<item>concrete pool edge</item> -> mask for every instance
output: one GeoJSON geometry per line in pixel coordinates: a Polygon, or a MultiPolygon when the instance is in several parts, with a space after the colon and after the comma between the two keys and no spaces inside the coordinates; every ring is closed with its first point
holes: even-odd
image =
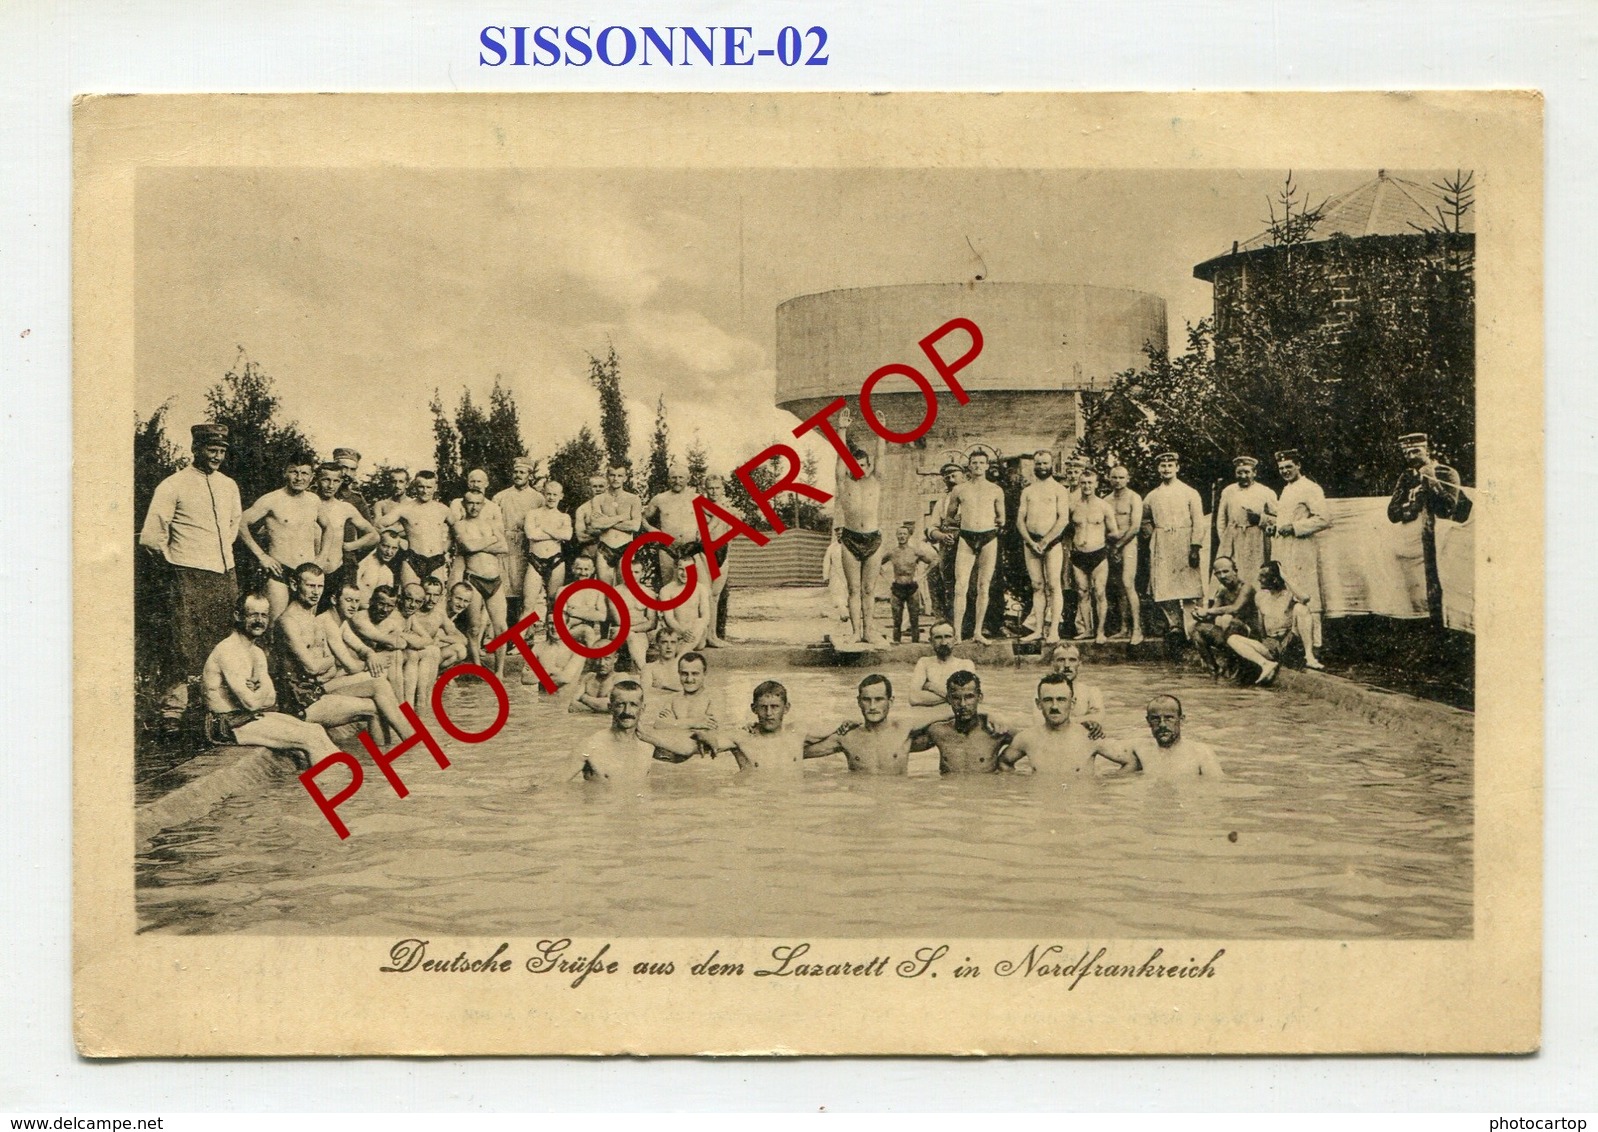
{"type": "MultiPolygon", "coordinates": [[[[135,807],[135,840],[140,849],[161,831],[201,819],[233,795],[277,781],[294,773],[289,759],[261,747],[214,748],[176,767],[171,777],[183,780],[168,792],[135,807]]],[[[1440,731],[1461,744],[1474,743],[1474,716],[1469,712],[1402,693],[1382,691],[1330,673],[1282,668],[1275,686],[1330,703],[1386,729],[1407,731],[1435,738],[1440,731]]],[[[924,645],[893,645],[858,653],[838,653],[824,646],[738,645],[710,652],[713,667],[725,671],[780,670],[786,668],[854,668],[872,670],[889,663],[896,669],[909,666],[927,651],[924,645]]],[[[1164,662],[1164,646],[1153,642],[1134,647],[1123,643],[1083,647],[1084,659],[1090,663],[1164,662]]],[[[960,645],[955,651],[994,667],[1041,667],[1041,657],[1017,655],[1010,642],[998,642],[985,646],[960,645]]]]}

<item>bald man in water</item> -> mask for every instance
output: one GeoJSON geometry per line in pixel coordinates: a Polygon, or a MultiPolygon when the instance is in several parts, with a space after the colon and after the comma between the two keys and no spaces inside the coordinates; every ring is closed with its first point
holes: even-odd
{"type": "Polygon", "coordinates": [[[1180,700],[1175,695],[1163,694],[1151,698],[1145,711],[1153,742],[1147,739],[1124,742],[1101,740],[1093,747],[1093,753],[1115,764],[1124,773],[1141,773],[1157,778],[1223,777],[1223,772],[1211,747],[1207,744],[1182,737],[1184,714],[1180,700]]]}

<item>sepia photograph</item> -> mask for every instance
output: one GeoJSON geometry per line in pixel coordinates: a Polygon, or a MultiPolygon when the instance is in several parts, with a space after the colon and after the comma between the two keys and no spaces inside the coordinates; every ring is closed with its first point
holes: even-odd
{"type": "MultiPolygon", "coordinates": [[[[106,550],[77,564],[122,595],[127,639],[102,698],[94,775],[113,776],[127,842],[100,852],[124,947],[356,945],[371,972],[471,971],[622,975],[825,975],[833,996],[880,976],[1060,980],[1221,980],[1252,943],[1470,945],[1510,891],[1484,896],[1482,810],[1476,704],[1510,689],[1478,652],[1476,595],[1479,525],[1517,539],[1510,498],[1481,488],[1510,471],[1483,395],[1514,398],[1504,368],[1479,376],[1478,269],[1495,286],[1483,222],[1519,207],[1525,191],[1462,123],[1460,145],[1274,144],[1238,163],[1026,157],[1024,136],[995,160],[734,160],[727,142],[702,162],[577,160],[327,160],[267,138],[271,160],[165,158],[117,167],[120,344],[100,494],[78,481],[106,550]]],[[[453,109],[538,151],[552,108],[536,98],[453,109]]],[[[869,1051],[973,1048],[958,1025],[937,1036],[840,1043],[869,1051]]],[[[665,1051],[678,1042],[569,1044],[558,1033],[539,1048],[665,1051]]],[[[1491,301],[1534,314],[1541,296],[1498,285],[1491,301]]],[[[80,177],[95,172],[93,128],[80,108],[80,177]]],[[[597,123],[626,120],[603,95],[575,107],[597,123]]],[[[865,96],[817,96],[846,123],[865,96]]],[[[667,115],[690,132],[693,105],[667,115]]]]}

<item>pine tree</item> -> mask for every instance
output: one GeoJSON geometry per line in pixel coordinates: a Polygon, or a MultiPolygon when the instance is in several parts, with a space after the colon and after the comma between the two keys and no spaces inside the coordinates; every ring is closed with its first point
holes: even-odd
{"type": "Polygon", "coordinates": [[[558,448],[549,461],[548,477],[561,483],[564,489],[565,510],[570,513],[590,499],[589,477],[602,469],[605,461],[605,456],[588,425],[583,425],[577,436],[558,448]]]}
{"type": "Polygon", "coordinates": [[[438,477],[440,494],[453,494],[458,491],[463,482],[460,458],[460,438],[455,426],[445,411],[439,391],[436,387],[429,407],[433,417],[435,471],[438,477]]]}
{"type": "Polygon", "coordinates": [[[484,465],[494,484],[503,485],[510,483],[514,461],[529,454],[520,433],[518,408],[511,390],[503,385],[497,375],[489,400],[490,408],[486,424],[487,448],[484,465]]]}
{"type": "Polygon", "coordinates": [[[247,509],[258,497],[282,485],[284,469],[290,457],[316,450],[295,421],[281,422],[276,418],[282,403],[273,390],[274,382],[255,361],[249,359],[241,345],[233,367],[206,394],[209,419],[229,428],[229,452],[222,469],[238,484],[241,500],[247,509]]]}
{"type": "Polygon", "coordinates": [[[687,449],[686,456],[686,468],[690,482],[695,488],[702,488],[708,472],[708,454],[696,429],[693,438],[687,449]]]}
{"type": "Polygon", "coordinates": [[[663,394],[657,397],[656,413],[647,469],[647,481],[644,498],[649,499],[669,487],[669,472],[671,461],[669,446],[669,429],[666,417],[665,403],[663,394]]]}
{"type": "MultiPolygon", "coordinates": [[[[447,494],[452,497],[464,491],[465,476],[474,470],[481,469],[487,472],[491,448],[487,418],[472,398],[469,388],[463,390],[454,418],[455,431],[459,438],[461,482],[451,487],[447,494]]],[[[491,476],[490,493],[496,486],[491,476]]]]}
{"type": "Polygon", "coordinates": [[[605,453],[612,464],[629,462],[630,436],[628,415],[620,384],[619,360],[612,344],[604,360],[590,355],[590,380],[599,393],[602,435],[605,453]]]}

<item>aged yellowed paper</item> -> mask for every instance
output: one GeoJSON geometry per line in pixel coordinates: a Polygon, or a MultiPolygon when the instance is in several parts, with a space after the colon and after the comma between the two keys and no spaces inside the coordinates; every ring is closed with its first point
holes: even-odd
{"type": "Polygon", "coordinates": [[[1541,949],[1541,99],[1527,92],[1165,94],[96,96],[75,107],[75,1031],[84,1054],[1517,1052],[1538,1046],[1541,949]]]}

